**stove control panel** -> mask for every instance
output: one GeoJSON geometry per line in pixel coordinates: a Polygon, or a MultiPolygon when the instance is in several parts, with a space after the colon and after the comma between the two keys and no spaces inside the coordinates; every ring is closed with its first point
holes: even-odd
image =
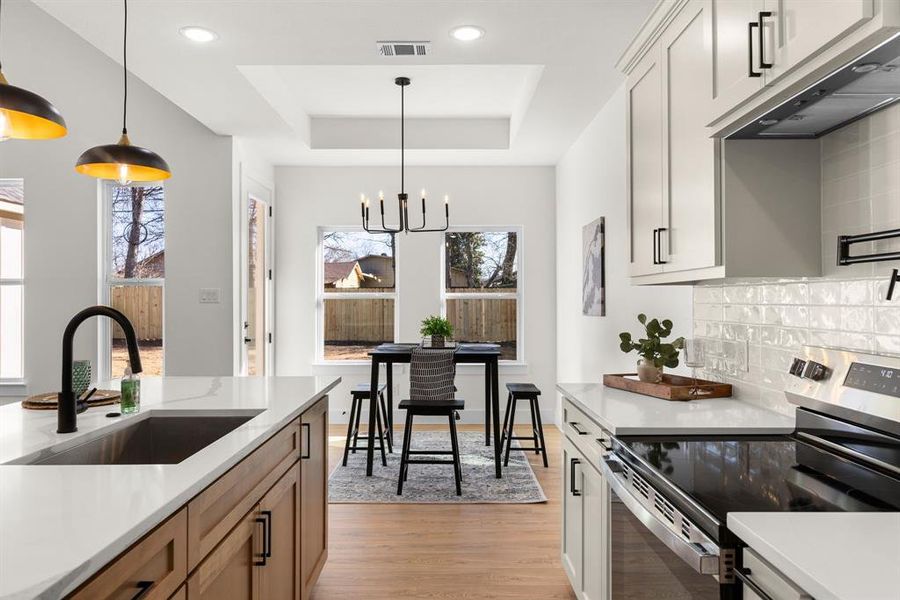
{"type": "Polygon", "coordinates": [[[900,369],[868,364],[860,362],[852,362],[844,382],[844,386],[862,390],[884,394],[900,398],[900,369]]]}

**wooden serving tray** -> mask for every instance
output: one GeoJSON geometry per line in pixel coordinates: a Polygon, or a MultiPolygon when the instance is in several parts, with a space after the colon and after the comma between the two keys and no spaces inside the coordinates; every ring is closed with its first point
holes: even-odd
{"type": "Polygon", "coordinates": [[[646,395],[666,400],[677,401],[730,397],[732,393],[732,385],[699,379],[696,380],[696,387],[703,393],[697,394],[690,394],[694,387],[692,378],[683,376],[664,374],[661,383],[649,383],[640,381],[635,374],[604,374],[603,382],[605,386],[616,388],[639,394],[646,395]]]}
{"type": "MultiPolygon", "coordinates": [[[[24,409],[38,410],[57,410],[57,392],[49,393],[32,396],[21,402],[24,409]]],[[[116,403],[120,397],[120,392],[116,390],[97,390],[92,397],[88,399],[87,403],[89,407],[96,406],[110,405],[116,403]]]]}

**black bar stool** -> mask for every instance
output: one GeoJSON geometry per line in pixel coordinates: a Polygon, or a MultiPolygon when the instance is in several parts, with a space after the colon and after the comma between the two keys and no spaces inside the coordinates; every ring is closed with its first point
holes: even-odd
{"type": "Polygon", "coordinates": [[[540,389],[530,383],[508,383],[506,386],[509,392],[502,434],[505,447],[504,467],[508,465],[509,455],[511,450],[529,451],[534,450],[536,454],[542,454],[544,468],[548,468],[548,461],[538,398],[541,393],[540,389]],[[532,427],[532,436],[514,436],[513,433],[516,409],[518,400],[526,400],[530,403],[532,427]],[[511,440],[530,440],[534,443],[532,447],[511,448],[511,440]]]}
{"type": "MultiPolygon", "coordinates": [[[[358,446],[359,431],[362,409],[365,403],[369,401],[371,388],[369,384],[358,384],[351,391],[351,410],[342,464],[346,467],[350,450],[355,454],[357,450],[366,450],[367,446],[358,446]]],[[[387,440],[388,452],[392,453],[392,433],[389,429],[385,436],[384,425],[389,423],[384,392],[386,385],[382,384],[378,387],[376,407],[377,437],[378,447],[381,453],[383,467],[387,465],[385,450],[385,440],[387,440]]]]}

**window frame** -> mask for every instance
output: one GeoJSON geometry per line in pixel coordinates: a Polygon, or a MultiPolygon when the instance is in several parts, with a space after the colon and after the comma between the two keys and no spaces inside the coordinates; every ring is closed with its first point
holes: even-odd
{"type": "Polygon", "coordinates": [[[315,270],[316,274],[315,294],[316,344],[314,364],[331,366],[338,365],[368,365],[372,362],[368,359],[349,360],[325,359],[324,320],[325,299],[341,300],[346,299],[393,299],[394,304],[393,319],[393,338],[392,342],[396,343],[399,338],[400,274],[400,263],[397,240],[394,245],[394,292],[325,292],[324,283],[324,232],[349,232],[366,233],[360,226],[317,226],[317,245],[315,270]]]}
{"type": "MultiPolygon", "coordinates": [[[[100,207],[98,229],[101,233],[99,237],[98,267],[99,271],[98,294],[100,304],[110,305],[110,291],[112,287],[125,286],[156,286],[162,288],[163,298],[161,319],[163,331],[163,351],[161,376],[165,375],[166,350],[165,333],[166,316],[165,287],[165,278],[115,278],[111,277],[113,262],[113,248],[111,242],[113,189],[120,187],[164,187],[164,208],[166,202],[164,181],[132,183],[124,186],[112,180],[102,180],[97,183],[100,207]]],[[[110,319],[98,319],[98,337],[97,380],[108,382],[111,378],[112,356],[111,331],[113,325],[110,319]]],[[[167,209],[163,217],[165,226],[167,219],[167,209]]],[[[167,247],[164,242],[164,252],[167,247]]]]}
{"type": "Polygon", "coordinates": [[[520,225],[498,226],[453,226],[441,235],[440,242],[440,298],[441,316],[447,319],[447,299],[516,299],[516,356],[514,360],[503,359],[499,360],[500,365],[526,365],[524,320],[525,308],[525,290],[524,227],[520,225]],[[481,233],[502,232],[514,232],[517,236],[516,259],[517,265],[516,292],[447,292],[447,252],[446,235],[460,232],[477,232],[481,233]]]}
{"type": "MultiPolygon", "coordinates": [[[[25,267],[24,263],[25,245],[25,209],[23,200],[22,209],[21,228],[22,246],[21,252],[23,261],[21,276],[17,278],[6,278],[0,277],[0,286],[17,286],[21,288],[23,298],[22,313],[21,334],[22,343],[20,348],[22,359],[22,372],[21,377],[0,377],[0,386],[23,386],[25,382],[26,357],[25,350],[25,314],[27,307],[24,301],[25,283],[25,267]]],[[[24,179],[20,177],[6,177],[0,179],[0,183],[21,182],[24,197],[24,179]]]]}

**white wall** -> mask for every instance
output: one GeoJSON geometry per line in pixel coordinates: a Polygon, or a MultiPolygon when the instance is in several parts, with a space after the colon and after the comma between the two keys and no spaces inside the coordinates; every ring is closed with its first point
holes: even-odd
{"type": "MultiPolygon", "coordinates": [[[[332,420],[347,420],[341,413],[349,408],[349,386],[368,381],[368,366],[314,366],[315,355],[317,244],[319,226],[359,226],[359,194],[364,191],[374,197],[381,189],[392,198],[399,183],[399,168],[369,167],[280,167],[276,169],[277,210],[275,219],[277,268],[276,282],[276,363],[278,375],[334,374],[344,376],[344,383],[332,394],[332,420]]],[[[458,226],[498,225],[523,227],[523,244],[519,242],[523,268],[526,366],[500,368],[501,398],[506,398],[502,386],[509,381],[532,381],[544,391],[547,418],[551,418],[556,363],[555,354],[554,174],[553,167],[416,167],[407,169],[407,190],[429,189],[437,198],[445,192],[451,195],[451,223],[458,226]]],[[[399,341],[418,341],[420,320],[426,316],[440,312],[440,267],[441,233],[398,235],[397,250],[399,303],[399,341]]],[[[464,421],[483,422],[483,368],[465,365],[459,368],[460,397],[467,400],[464,421]]],[[[409,388],[399,366],[395,368],[395,399],[409,388]]],[[[434,219],[442,217],[436,202],[434,219]]]]}
{"type": "Polygon", "coordinates": [[[637,356],[619,351],[618,333],[623,331],[640,332],[636,315],[644,311],[649,317],[670,318],[675,325],[672,337],[691,334],[692,299],[690,286],[631,286],[629,281],[626,182],[625,94],[623,85],[615,93],[556,167],[556,214],[557,336],[557,379],[562,382],[601,382],[603,373],[634,371],[637,356]],[[606,217],[606,317],[582,316],[582,227],[600,216],[606,217]]]}
{"type": "MultiPolygon", "coordinates": [[[[3,5],[3,47],[4,71],[11,83],[39,92],[55,104],[67,121],[70,135],[59,140],[35,142],[12,140],[0,144],[0,177],[24,177],[26,210],[25,289],[26,377],[30,394],[58,388],[61,334],[69,318],[80,309],[98,302],[98,202],[96,181],[75,173],[74,164],[81,152],[94,145],[117,141],[121,124],[121,67],[30,2],[11,2],[3,5]]],[[[232,298],[232,227],[233,195],[231,138],[217,136],[132,75],[129,79],[129,130],[133,143],[156,150],[171,166],[174,175],[166,184],[167,262],[165,308],[166,373],[170,374],[231,374],[233,361],[232,298]],[[221,288],[221,304],[198,304],[198,291],[202,287],[221,288]]],[[[86,324],[79,332],[75,356],[96,359],[96,327],[86,324]]]]}

